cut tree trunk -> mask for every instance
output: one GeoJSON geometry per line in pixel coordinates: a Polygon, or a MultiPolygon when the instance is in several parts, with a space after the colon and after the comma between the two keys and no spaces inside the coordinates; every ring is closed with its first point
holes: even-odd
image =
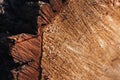
{"type": "MultiPolygon", "coordinates": [[[[120,49],[120,27],[119,29],[120,23],[119,15],[120,9],[120,3],[116,0],[67,0],[67,1],[61,10],[52,21],[48,25],[44,27],[43,32],[43,43],[41,44],[40,42],[42,37],[38,36],[37,35],[34,39],[32,35],[25,34],[23,35],[17,35],[17,37],[21,37],[20,39],[15,37],[11,37],[16,39],[17,43],[13,46],[12,51],[12,53],[11,53],[14,58],[15,63],[22,61],[22,62],[27,61],[33,58],[35,62],[31,62],[29,66],[25,65],[25,68],[23,65],[21,71],[18,72],[19,74],[18,80],[35,80],[39,79],[37,78],[41,73],[39,75],[39,70],[35,71],[33,71],[40,67],[38,66],[42,66],[42,80],[120,80],[120,53],[119,55],[120,49]],[[37,64],[40,62],[38,58],[41,56],[40,52],[41,52],[41,46],[39,45],[44,45],[42,47],[43,48],[42,52],[42,64],[37,64]],[[23,60],[19,60],[19,58],[21,59],[23,60]]],[[[38,30],[38,35],[40,35],[41,31],[40,27],[38,30]]],[[[13,71],[15,77],[16,77],[17,73],[13,71]]],[[[54,10],[57,8],[53,8],[54,10]]],[[[55,0],[50,0],[53,1],[55,0]]]]}

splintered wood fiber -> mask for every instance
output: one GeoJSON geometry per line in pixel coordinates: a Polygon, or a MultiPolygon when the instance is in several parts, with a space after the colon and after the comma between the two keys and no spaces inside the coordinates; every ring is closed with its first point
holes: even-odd
{"type": "Polygon", "coordinates": [[[44,28],[43,43],[43,55],[42,60],[43,76],[43,80],[46,78],[52,80],[120,80],[120,54],[119,56],[120,48],[120,17],[119,19],[120,13],[120,3],[116,0],[69,0],[62,9],[60,13],[56,16],[52,22],[44,28]]]}

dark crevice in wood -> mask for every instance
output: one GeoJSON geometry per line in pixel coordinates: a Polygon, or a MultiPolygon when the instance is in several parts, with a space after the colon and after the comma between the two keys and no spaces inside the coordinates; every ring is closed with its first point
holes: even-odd
{"type": "Polygon", "coordinates": [[[64,3],[68,0],[62,0],[62,3],[64,3]]]}
{"type": "Polygon", "coordinates": [[[43,53],[43,47],[42,49],[43,45],[43,32],[42,31],[43,31],[41,27],[41,31],[39,34],[41,34],[39,36],[41,37],[41,41],[40,48],[41,46],[40,52],[41,56],[39,58],[39,68],[38,66],[39,73],[38,80],[41,80],[42,78],[42,74],[43,70],[41,64],[43,53]]]}
{"type": "Polygon", "coordinates": [[[12,74],[11,71],[13,68],[13,67],[16,63],[14,61],[12,56],[10,52],[11,49],[14,44],[14,41],[8,38],[4,40],[1,40],[0,45],[0,80],[13,80],[14,79],[12,74]]]}
{"type": "Polygon", "coordinates": [[[50,3],[49,0],[40,0],[47,3],[50,3]]]}

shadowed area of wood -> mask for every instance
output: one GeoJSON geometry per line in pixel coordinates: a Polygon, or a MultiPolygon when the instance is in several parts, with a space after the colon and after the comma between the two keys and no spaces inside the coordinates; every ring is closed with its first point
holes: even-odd
{"type": "Polygon", "coordinates": [[[119,9],[120,3],[116,0],[70,0],[67,4],[62,10],[61,13],[56,16],[54,21],[52,23],[45,27],[44,32],[44,40],[42,64],[43,72],[43,77],[52,80],[120,80],[120,53],[119,55],[120,49],[120,13],[120,7],[119,9]]]}

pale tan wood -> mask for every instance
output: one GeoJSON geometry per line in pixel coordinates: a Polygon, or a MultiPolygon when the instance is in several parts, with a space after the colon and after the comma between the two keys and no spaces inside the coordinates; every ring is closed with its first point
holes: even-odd
{"type": "Polygon", "coordinates": [[[55,18],[52,23],[45,27],[44,31],[43,52],[42,64],[43,72],[43,80],[49,79],[52,80],[120,80],[120,53],[119,55],[120,49],[120,10],[119,5],[120,3],[116,0],[117,1],[111,0],[69,0],[67,5],[65,5],[61,11],[55,18]]]}

